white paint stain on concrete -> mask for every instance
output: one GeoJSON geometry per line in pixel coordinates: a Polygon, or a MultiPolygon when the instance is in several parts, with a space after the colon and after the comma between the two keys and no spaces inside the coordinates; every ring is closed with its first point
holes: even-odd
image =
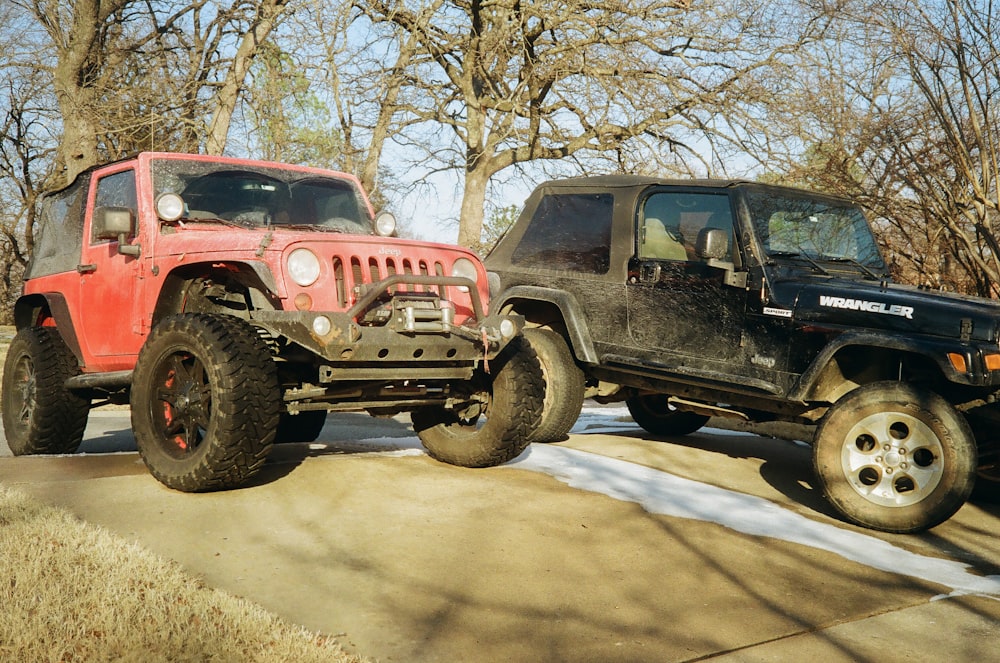
{"type": "MultiPolygon", "coordinates": [[[[975,574],[968,564],[914,553],[871,535],[810,519],[763,498],[725,489],[626,461],[566,447],[536,444],[505,467],[539,472],[549,475],[571,487],[638,504],[653,514],[711,522],[751,536],[767,537],[830,552],[865,566],[949,587],[952,595],[971,594],[1000,597],[1000,575],[984,576],[975,574]]],[[[578,433],[611,433],[637,429],[625,408],[587,408],[572,431],[578,433]]],[[[419,439],[415,438],[386,438],[365,441],[397,455],[420,453],[419,439]]]]}
{"type": "Polygon", "coordinates": [[[866,566],[950,587],[955,594],[1000,595],[1000,576],[979,576],[970,572],[971,566],[962,563],[913,553],[872,536],[812,520],[762,498],[724,489],[625,461],[573,449],[548,445],[535,445],[507,466],[546,473],[574,488],[604,494],[612,498],[639,504],[650,513],[712,522],[745,534],[772,538],[827,551],[866,566]]]}

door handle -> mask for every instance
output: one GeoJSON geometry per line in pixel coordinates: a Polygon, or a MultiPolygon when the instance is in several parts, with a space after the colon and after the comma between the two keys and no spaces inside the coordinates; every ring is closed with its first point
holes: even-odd
{"type": "Polygon", "coordinates": [[[79,274],[87,274],[95,272],[97,269],[97,264],[81,264],[75,267],[79,274]]]}

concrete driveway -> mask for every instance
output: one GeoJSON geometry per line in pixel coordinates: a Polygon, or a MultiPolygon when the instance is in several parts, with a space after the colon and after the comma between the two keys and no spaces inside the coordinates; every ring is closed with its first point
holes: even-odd
{"type": "Polygon", "coordinates": [[[499,468],[472,471],[440,464],[423,455],[405,419],[373,419],[363,415],[332,415],[319,443],[278,446],[255,484],[230,492],[191,496],[166,489],[149,476],[134,449],[126,411],[94,411],[82,453],[71,457],[0,457],[0,480],[176,561],[211,585],[252,600],[289,621],[339,637],[348,648],[384,661],[908,661],[1000,661],[1000,555],[998,506],[969,504],[948,522],[920,536],[879,535],[838,522],[813,488],[808,449],[794,443],[711,429],[667,443],[649,438],[617,408],[587,408],[568,442],[534,447],[515,462],[499,468]]]}

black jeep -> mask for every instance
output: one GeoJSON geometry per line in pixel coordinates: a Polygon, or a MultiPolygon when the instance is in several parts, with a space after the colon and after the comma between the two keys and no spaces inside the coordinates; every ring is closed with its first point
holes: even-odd
{"type": "Polygon", "coordinates": [[[847,200],[795,189],[738,181],[679,181],[633,176],[600,176],[546,182],[534,191],[517,221],[485,261],[491,277],[492,310],[524,315],[531,327],[525,332],[541,358],[549,387],[536,442],[563,439],[577,417],[585,396],[603,402],[624,400],[637,424],[657,436],[683,435],[696,431],[712,416],[736,417],[752,423],[777,420],[817,425],[813,442],[815,471],[828,501],[849,521],[889,532],[916,532],[944,522],[966,502],[978,477],[981,487],[993,488],[1000,479],[995,423],[1000,382],[1000,303],[892,283],[862,209],[847,200]]]}

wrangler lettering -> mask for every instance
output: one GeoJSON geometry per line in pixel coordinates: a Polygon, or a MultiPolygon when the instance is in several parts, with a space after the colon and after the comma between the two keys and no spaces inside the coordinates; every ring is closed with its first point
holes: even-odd
{"type": "Polygon", "coordinates": [[[820,296],[820,306],[832,308],[863,311],[873,313],[900,316],[908,319],[912,319],[914,308],[909,306],[891,305],[881,302],[847,298],[830,296],[820,296]]]}

